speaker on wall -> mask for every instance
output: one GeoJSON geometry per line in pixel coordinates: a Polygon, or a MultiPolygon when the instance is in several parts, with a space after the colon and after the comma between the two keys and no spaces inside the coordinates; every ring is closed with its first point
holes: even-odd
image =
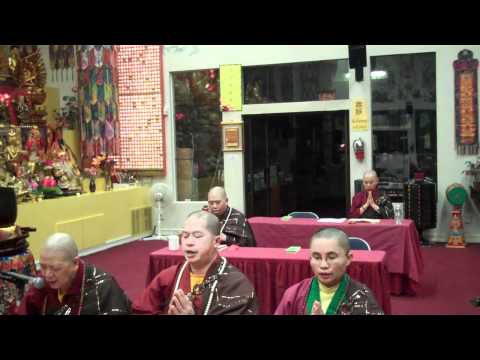
{"type": "Polygon", "coordinates": [[[355,81],[363,81],[363,69],[367,64],[366,45],[349,45],[349,66],[351,69],[355,69],[355,81]]]}

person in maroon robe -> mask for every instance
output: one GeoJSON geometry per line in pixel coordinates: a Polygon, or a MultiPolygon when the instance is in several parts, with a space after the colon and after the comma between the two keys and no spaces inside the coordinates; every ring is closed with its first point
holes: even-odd
{"type": "Polygon", "coordinates": [[[78,250],[75,242],[69,234],[57,233],[48,238],[40,253],[40,260],[41,272],[45,281],[45,286],[39,289],[32,286],[26,293],[16,311],[17,315],[102,315],[129,314],[131,310],[131,302],[112,276],[100,270],[93,265],[87,264],[78,257],[78,250]]]}
{"type": "Polygon", "coordinates": [[[220,238],[220,224],[216,216],[206,211],[196,211],[188,216],[181,235],[181,245],[186,261],[181,264],[175,265],[161,271],[151,282],[140,297],[133,303],[133,312],[141,314],[196,315],[222,315],[227,314],[250,315],[257,314],[258,310],[257,300],[253,286],[243,273],[233,266],[223,257],[219,256],[217,248],[220,238]]]}
{"type": "Polygon", "coordinates": [[[208,206],[203,209],[215,215],[219,219],[221,228],[220,235],[220,240],[222,244],[255,247],[256,243],[253,233],[244,215],[240,211],[228,206],[228,198],[224,188],[217,186],[209,190],[208,197],[208,206]]]}
{"type": "Polygon", "coordinates": [[[393,218],[394,216],[393,206],[389,197],[378,189],[379,180],[375,171],[371,170],[364,173],[363,180],[363,190],[355,195],[352,199],[352,204],[348,214],[348,218],[358,218],[381,219],[393,218]]]}
{"type": "Polygon", "coordinates": [[[286,290],[274,315],[353,315],[384,314],[382,310],[376,301],[370,289],[366,286],[352,279],[347,275],[346,271],[352,257],[347,236],[343,231],[332,228],[326,228],[314,234],[310,243],[310,250],[311,254],[310,263],[314,276],[306,279],[292,286],[286,290]]]}

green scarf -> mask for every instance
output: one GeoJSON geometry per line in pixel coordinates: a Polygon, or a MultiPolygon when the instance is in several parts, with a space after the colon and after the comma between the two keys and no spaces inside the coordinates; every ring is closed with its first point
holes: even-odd
{"type": "MultiPolygon", "coordinates": [[[[338,288],[335,293],[326,311],[326,315],[335,315],[337,311],[340,304],[345,296],[346,291],[346,287],[349,281],[349,276],[346,274],[344,274],[338,288]]],[[[307,299],[307,314],[311,314],[313,305],[315,301],[320,302],[320,291],[318,281],[318,279],[314,276],[312,280],[309,292],[307,299]]]]}

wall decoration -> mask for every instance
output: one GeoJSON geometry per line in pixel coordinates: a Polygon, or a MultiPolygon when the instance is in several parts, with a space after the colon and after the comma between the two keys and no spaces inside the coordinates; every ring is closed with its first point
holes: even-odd
{"type": "Polygon", "coordinates": [[[126,170],[159,170],[164,174],[166,169],[165,162],[165,138],[164,115],[163,80],[162,66],[163,62],[163,52],[162,45],[118,45],[118,83],[120,130],[122,134],[119,163],[119,168],[126,170]]]}
{"type": "Polygon", "coordinates": [[[241,121],[230,121],[228,122],[222,122],[223,136],[223,147],[224,151],[243,151],[243,137],[242,135],[243,125],[241,121]]]}
{"type": "Polygon", "coordinates": [[[110,45],[81,45],[77,47],[78,81],[78,91],[81,137],[81,150],[82,156],[81,165],[82,169],[88,167],[94,157],[101,154],[109,156],[117,156],[120,152],[118,108],[118,75],[116,62],[117,47],[110,45]]]}
{"type": "Polygon", "coordinates": [[[46,93],[44,89],[46,82],[46,71],[41,54],[36,45],[24,45],[20,46],[14,45],[10,47],[9,54],[5,54],[4,48],[0,53],[0,121],[7,122],[13,125],[44,125],[46,122],[46,118],[47,113],[43,104],[46,99],[46,93]]]}
{"type": "Polygon", "coordinates": [[[56,81],[73,80],[75,65],[75,45],[49,45],[49,58],[51,73],[51,82],[56,81]]]}
{"type": "Polygon", "coordinates": [[[455,136],[457,153],[461,155],[467,155],[478,154],[479,149],[478,134],[478,94],[477,90],[478,86],[478,60],[473,58],[473,51],[465,49],[458,53],[458,59],[453,62],[455,77],[455,136]]]}
{"type": "Polygon", "coordinates": [[[220,65],[220,96],[221,110],[226,112],[227,111],[242,111],[242,84],[241,65],[220,65]]]}

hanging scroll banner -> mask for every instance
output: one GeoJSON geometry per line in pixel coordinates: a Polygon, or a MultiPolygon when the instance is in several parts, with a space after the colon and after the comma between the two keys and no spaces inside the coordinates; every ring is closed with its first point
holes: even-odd
{"type": "Polygon", "coordinates": [[[221,111],[227,112],[230,111],[242,111],[242,88],[241,69],[241,65],[220,65],[220,101],[221,111]]]}
{"type": "Polygon", "coordinates": [[[478,138],[478,101],[477,84],[478,78],[477,74],[478,64],[478,60],[473,58],[473,51],[465,49],[458,53],[458,59],[453,62],[455,77],[455,134],[457,153],[461,155],[467,155],[478,154],[479,147],[478,138]]]}

